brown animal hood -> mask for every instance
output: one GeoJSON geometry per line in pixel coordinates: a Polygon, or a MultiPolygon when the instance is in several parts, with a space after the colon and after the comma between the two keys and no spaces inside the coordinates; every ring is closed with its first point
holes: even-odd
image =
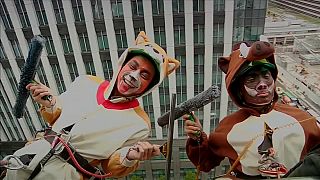
{"type": "MultiPolygon", "coordinates": [[[[249,66],[251,62],[251,64],[256,63],[261,60],[264,59],[270,63],[274,65],[271,72],[274,79],[276,81],[278,71],[276,67],[274,55],[274,47],[268,42],[266,38],[262,36],[259,41],[254,42],[249,48],[248,43],[242,42],[244,43],[239,43],[234,46],[233,51],[228,57],[220,57],[218,61],[219,68],[226,74],[225,83],[226,81],[226,87],[229,95],[235,104],[242,108],[250,108],[243,103],[234,92],[239,91],[240,87],[235,87],[235,80],[240,70],[242,70],[244,66],[249,66]]],[[[278,96],[275,91],[274,101],[272,102],[277,102],[278,96]]]]}

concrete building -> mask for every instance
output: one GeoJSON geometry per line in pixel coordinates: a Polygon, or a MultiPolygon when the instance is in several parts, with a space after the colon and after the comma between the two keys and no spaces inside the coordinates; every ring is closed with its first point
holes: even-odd
{"type": "Polygon", "coordinates": [[[270,0],[270,3],[272,3],[283,8],[289,9],[295,12],[296,12],[309,16],[317,18],[320,18],[320,2],[317,0],[310,0],[306,1],[296,0],[270,0]]]}
{"type": "Polygon", "coordinates": [[[303,39],[307,37],[308,36],[315,36],[320,35],[320,26],[316,24],[313,24],[305,20],[301,19],[289,14],[281,13],[280,14],[279,9],[275,9],[275,7],[273,7],[268,9],[268,12],[266,18],[265,25],[264,34],[269,40],[271,42],[276,46],[278,46],[278,48],[282,46],[287,46],[285,47],[291,46],[292,49],[292,47],[296,38],[303,39]]]}
{"type": "MultiPolygon", "coordinates": [[[[282,82],[287,90],[294,94],[295,98],[298,98],[304,105],[302,109],[309,110],[316,112],[320,110],[319,102],[320,88],[319,82],[320,78],[320,73],[319,69],[320,63],[320,49],[319,45],[320,39],[320,26],[312,22],[308,21],[308,19],[302,19],[292,13],[281,13],[283,11],[288,12],[288,10],[285,6],[281,7],[269,6],[266,18],[264,35],[274,44],[276,51],[276,59],[279,69],[279,81],[282,82]]],[[[313,115],[318,113],[309,113],[313,115]]]]}
{"type": "MultiPolygon", "coordinates": [[[[63,93],[77,76],[87,74],[100,76],[108,80],[112,77],[114,65],[117,59],[125,49],[133,43],[139,31],[144,30],[151,39],[166,49],[169,55],[181,61],[181,67],[171,76],[164,81],[160,87],[151,94],[139,100],[150,117],[152,128],[150,139],[155,142],[163,142],[167,137],[167,129],[157,125],[157,118],[162,114],[169,111],[170,98],[172,93],[177,93],[177,104],[191,98],[214,84],[220,86],[222,90],[221,97],[210,104],[195,112],[203,125],[204,131],[208,133],[218,124],[219,120],[237,109],[229,99],[224,84],[224,76],[217,66],[217,57],[230,54],[233,43],[244,40],[251,41],[257,40],[264,29],[267,0],[100,0],[0,0],[0,13],[1,17],[0,30],[0,101],[0,138],[1,156],[14,152],[14,149],[7,148],[32,138],[36,132],[47,127],[37,111],[40,107],[29,97],[23,118],[18,119],[13,116],[12,110],[17,94],[17,84],[20,78],[21,69],[28,54],[28,45],[33,35],[42,34],[46,39],[46,47],[42,54],[40,63],[37,71],[36,80],[50,87],[57,95],[63,93]]],[[[195,168],[187,159],[184,146],[186,138],[183,129],[182,119],[175,121],[172,174],[173,179],[182,179],[188,171],[194,172],[195,168]]],[[[140,170],[136,172],[140,177],[148,179],[157,179],[164,175],[165,159],[160,157],[142,164],[140,170]]],[[[213,170],[210,174],[204,174],[203,178],[216,176],[213,170]]]]}

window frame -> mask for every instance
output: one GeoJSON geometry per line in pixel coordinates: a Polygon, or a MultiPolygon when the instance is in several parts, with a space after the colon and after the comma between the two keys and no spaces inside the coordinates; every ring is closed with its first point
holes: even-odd
{"type": "Polygon", "coordinates": [[[127,48],[128,46],[127,40],[126,33],[125,29],[118,29],[116,30],[115,31],[116,39],[117,43],[117,47],[120,48],[127,48]]]}
{"type": "Polygon", "coordinates": [[[70,77],[72,81],[73,82],[76,78],[77,76],[78,78],[79,74],[77,67],[76,62],[67,62],[68,69],[70,76],[70,77]]]}
{"type": "Polygon", "coordinates": [[[151,1],[152,5],[152,15],[163,15],[164,13],[164,4],[163,0],[153,0],[151,1]]]}
{"type": "Polygon", "coordinates": [[[97,38],[99,50],[102,51],[107,50],[109,49],[109,45],[108,41],[107,32],[105,31],[96,31],[97,38]],[[103,46],[100,46],[101,45],[103,46]]]}
{"type": "Polygon", "coordinates": [[[57,87],[59,94],[60,94],[66,91],[66,87],[65,86],[63,77],[61,71],[59,64],[58,63],[56,64],[50,64],[51,66],[55,81],[56,81],[57,87]]]}
{"type": "Polygon", "coordinates": [[[132,15],[134,16],[138,16],[139,17],[144,16],[143,1],[141,0],[131,0],[132,15]]]}
{"type": "Polygon", "coordinates": [[[19,43],[17,39],[13,39],[9,41],[11,42],[10,43],[13,50],[16,58],[23,58],[23,56],[19,43]]]}
{"type": "Polygon", "coordinates": [[[94,21],[95,20],[104,20],[104,16],[102,4],[101,0],[90,0],[91,2],[91,7],[94,21]]]}
{"type": "Polygon", "coordinates": [[[39,25],[40,26],[47,26],[48,24],[48,20],[46,15],[45,10],[43,3],[43,1],[41,0],[33,0],[33,3],[35,7],[37,17],[39,25]]]}
{"type": "Polygon", "coordinates": [[[112,14],[113,18],[122,18],[124,17],[123,6],[122,0],[114,0],[112,1],[111,2],[111,6],[112,14]]]}
{"type": "Polygon", "coordinates": [[[19,16],[20,22],[23,28],[30,27],[31,27],[31,26],[27,13],[24,2],[23,0],[14,0],[17,11],[19,16]]]}
{"type": "Polygon", "coordinates": [[[174,28],[174,42],[175,46],[178,46],[185,45],[186,41],[185,43],[185,26],[183,25],[175,25],[174,28]]]}
{"type": "Polygon", "coordinates": [[[13,25],[10,17],[6,6],[4,2],[4,0],[0,0],[0,5],[2,9],[2,13],[4,14],[0,14],[2,19],[2,23],[3,22],[6,29],[13,29],[13,25]]]}
{"type": "Polygon", "coordinates": [[[89,41],[88,34],[86,32],[78,34],[80,46],[81,52],[91,52],[90,42],[89,41]]]}
{"type": "Polygon", "coordinates": [[[94,67],[94,62],[92,61],[86,61],[84,62],[86,73],[86,74],[95,76],[96,74],[95,65],[94,67]]]}
{"type": "Polygon", "coordinates": [[[63,0],[52,0],[53,7],[56,20],[57,24],[62,24],[66,23],[66,19],[63,6],[62,1],[63,0]]]}
{"type": "Polygon", "coordinates": [[[81,22],[85,21],[84,13],[82,4],[81,0],[71,0],[73,13],[75,22],[81,22]]]}

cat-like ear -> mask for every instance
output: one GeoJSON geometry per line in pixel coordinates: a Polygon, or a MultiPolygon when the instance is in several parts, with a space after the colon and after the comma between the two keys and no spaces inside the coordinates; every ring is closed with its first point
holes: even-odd
{"type": "Polygon", "coordinates": [[[136,39],[136,45],[144,45],[148,42],[150,42],[149,38],[147,37],[144,31],[141,31],[138,35],[136,39]]]}
{"type": "Polygon", "coordinates": [[[166,74],[168,75],[172,73],[173,71],[179,67],[180,63],[178,60],[168,57],[167,58],[168,62],[167,69],[168,69],[166,74]]]}
{"type": "Polygon", "coordinates": [[[230,57],[223,57],[223,56],[219,58],[218,61],[218,65],[221,70],[226,74],[228,71],[230,61],[230,57]]]}
{"type": "Polygon", "coordinates": [[[247,58],[247,57],[249,53],[250,47],[248,47],[245,43],[241,43],[240,48],[240,52],[242,56],[242,57],[247,58]]]}
{"type": "Polygon", "coordinates": [[[260,41],[269,42],[268,38],[264,35],[260,35],[260,41]]]}

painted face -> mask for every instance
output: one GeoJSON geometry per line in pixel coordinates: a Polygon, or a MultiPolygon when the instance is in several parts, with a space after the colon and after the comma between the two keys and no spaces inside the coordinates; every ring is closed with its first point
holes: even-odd
{"type": "Polygon", "coordinates": [[[264,105],[268,104],[273,100],[274,94],[274,80],[269,70],[263,71],[256,70],[246,75],[243,81],[243,86],[241,89],[242,94],[244,97],[244,99],[247,103],[257,105],[264,105]]]}
{"type": "Polygon", "coordinates": [[[152,81],[155,74],[155,70],[153,64],[147,59],[142,56],[135,56],[129,60],[123,67],[120,71],[117,78],[117,90],[116,95],[127,97],[143,94],[148,86],[152,81]]]}

